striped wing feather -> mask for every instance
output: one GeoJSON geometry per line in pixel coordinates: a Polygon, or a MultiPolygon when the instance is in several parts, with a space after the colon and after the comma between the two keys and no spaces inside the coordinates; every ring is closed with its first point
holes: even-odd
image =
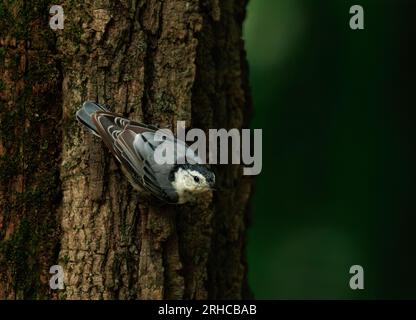
{"type": "Polygon", "coordinates": [[[92,118],[103,141],[120,162],[129,176],[135,184],[139,184],[159,198],[168,201],[170,200],[167,194],[161,187],[160,179],[158,179],[157,174],[154,170],[152,164],[154,163],[152,151],[157,147],[157,143],[153,139],[155,132],[155,127],[144,125],[140,123],[131,121],[115,113],[98,111],[94,114],[92,118]]]}

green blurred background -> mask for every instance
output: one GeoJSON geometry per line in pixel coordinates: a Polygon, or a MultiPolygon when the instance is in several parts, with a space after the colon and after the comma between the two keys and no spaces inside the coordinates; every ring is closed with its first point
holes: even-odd
{"type": "Polygon", "coordinates": [[[412,45],[416,40],[416,1],[392,0],[355,1],[341,0],[251,0],[248,5],[244,33],[250,68],[250,78],[255,112],[252,128],[263,128],[263,171],[257,179],[248,244],[249,280],[255,297],[259,299],[316,298],[374,299],[379,298],[416,298],[416,217],[415,202],[416,160],[414,143],[416,116],[414,98],[416,53],[412,45]],[[363,5],[365,13],[365,30],[352,31],[349,27],[350,7],[355,4],[363,5]],[[365,289],[353,291],[349,287],[349,267],[356,264],[363,266],[365,274],[365,289]]]}

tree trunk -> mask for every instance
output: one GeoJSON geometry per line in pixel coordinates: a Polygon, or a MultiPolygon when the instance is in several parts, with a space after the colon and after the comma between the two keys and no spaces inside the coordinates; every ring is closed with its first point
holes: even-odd
{"type": "Polygon", "coordinates": [[[250,296],[246,280],[245,235],[252,182],[250,178],[244,177],[240,165],[216,166],[217,186],[213,197],[197,203],[179,206],[161,205],[132,189],[103,143],[83,130],[74,119],[75,112],[86,99],[108,105],[110,109],[136,120],[174,129],[178,120],[185,120],[188,127],[209,128],[247,128],[251,109],[247,78],[247,68],[242,35],[242,25],[245,14],[245,1],[229,0],[148,0],[134,1],[86,0],[82,3],[68,0],[63,3],[65,21],[64,30],[52,31],[48,25],[50,1],[22,1],[0,3],[0,118],[0,298],[119,299],[197,299],[244,298],[250,296]],[[65,289],[53,291],[49,286],[49,267],[57,264],[63,266],[65,289]]]}

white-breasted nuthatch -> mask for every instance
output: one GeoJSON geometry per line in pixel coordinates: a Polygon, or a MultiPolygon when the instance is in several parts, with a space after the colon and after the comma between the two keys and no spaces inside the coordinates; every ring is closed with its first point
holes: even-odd
{"type": "MultiPolygon", "coordinates": [[[[96,136],[100,137],[121,165],[122,170],[134,188],[138,190],[146,190],[164,202],[181,204],[193,200],[196,194],[210,190],[215,182],[215,175],[205,166],[199,163],[196,154],[194,161],[178,161],[173,164],[160,164],[155,161],[154,153],[161,141],[155,138],[157,127],[136,122],[109,111],[101,105],[88,101],[83,104],[82,108],[77,111],[76,116],[77,120],[96,136]]],[[[172,143],[184,145],[188,149],[185,143],[173,138],[172,143]]]]}

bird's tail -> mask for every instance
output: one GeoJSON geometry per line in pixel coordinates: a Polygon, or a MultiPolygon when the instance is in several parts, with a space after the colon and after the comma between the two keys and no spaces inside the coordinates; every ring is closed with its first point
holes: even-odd
{"type": "Polygon", "coordinates": [[[100,136],[95,125],[92,120],[92,116],[95,112],[100,111],[108,111],[107,109],[100,105],[94,102],[89,101],[85,102],[84,102],[83,106],[76,112],[76,117],[78,121],[82,124],[91,132],[95,135],[99,137],[101,137],[100,136]]]}

